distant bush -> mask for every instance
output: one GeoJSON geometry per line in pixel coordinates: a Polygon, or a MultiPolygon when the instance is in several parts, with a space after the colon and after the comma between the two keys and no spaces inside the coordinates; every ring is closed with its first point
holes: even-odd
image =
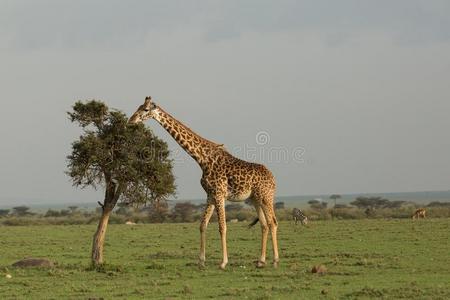
{"type": "MultiPolygon", "coordinates": [[[[131,208],[127,208],[125,215],[120,209],[112,214],[110,218],[110,224],[123,224],[127,221],[138,223],[187,222],[199,222],[204,212],[204,205],[196,205],[184,202],[185,203],[179,203],[170,209],[166,206],[160,206],[160,213],[150,206],[142,209],[131,208]]],[[[310,220],[323,220],[338,219],[336,220],[375,218],[394,218],[398,219],[411,218],[414,211],[418,206],[410,202],[402,202],[401,204],[393,202],[395,205],[387,205],[384,207],[375,208],[371,207],[366,208],[341,205],[328,209],[320,208],[316,208],[304,209],[303,211],[310,220]]],[[[71,225],[94,224],[98,223],[100,213],[96,211],[86,211],[74,209],[58,211],[49,209],[45,214],[37,214],[28,212],[24,215],[20,216],[16,214],[4,214],[0,219],[0,225],[9,226],[50,225],[71,225]]],[[[253,206],[232,205],[227,211],[226,215],[227,221],[234,219],[245,222],[251,222],[258,216],[253,206]]],[[[450,218],[450,204],[438,202],[432,202],[427,207],[427,218],[450,218]]],[[[292,209],[284,208],[275,210],[278,221],[292,221],[292,209]]],[[[211,222],[216,222],[217,218],[215,212],[211,218],[211,222]]]]}
{"type": "Polygon", "coordinates": [[[240,221],[251,221],[256,217],[256,213],[254,209],[250,208],[242,208],[238,210],[233,210],[226,213],[226,217],[227,221],[231,220],[236,219],[240,221]]]}
{"type": "Polygon", "coordinates": [[[57,217],[61,216],[60,212],[55,210],[50,209],[45,213],[44,217],[46,218],[53,217],[57,217]]]}
{"type": "Polygon", "coordinates": [[[195,219],[194,218],[193,216],[195,212],[197,207],[193,204],[189,202],[183,202],[181,203],[177,203],[174,207],[171,214],[171,217],[174,222],[191,222],[195,219]]]}
{"type": "Polygon", "coordinates": [[[430,203],[426,206],[429,207],[450,207],[450,202],[443,202],[435,201],[430,203]]]}
{"type": "Polygon", "coordinates": [[[3,217],[7,216],[9,214],[10,210],[8,209],[0,209],[0,218],[3,217]]]}
{"type": "Polygon", "coordinates": [[[12,214],[18,216],[23,216],[32,215],[34,214],[29,211],[30,209],[30,208],[26,206],[15,206],[17,207],[13,207],[13,211],[12,214]]]}
{"type": "Polygon", "coordinates": [[[283,202],[276,202],[275,204],[275,208],[276,210],[285,209],[285,203],[283,202]]]}
{"type": "Polygon", "coordinates": [[[390,201],[381,197],[366,197],[360,196],[362,197],[357,197],[354,201],[350,203],[352,205],[362,209],[372,209],[383,208],[389,205],[390,201]]]}
{"type": "Polygon", "coordinates": [[[433,207],[427,208],[427,217],[438,218],[449,218],[450,216],[450,206],[446,206],[442,207],[433,207]]]}
{"type": "Polygon", "coordinates": [[[366,217],[366,215],[363,210],[356,208],[347,207],[343,207],[336,205],[336,208],[331,209],[330,212],[331,216],[336,219],[362,219],[366,217]]]}
{"type": "Polygon", "coordinates": [[[154,201],[156,202],[152,203],[151,203],[147,210],[148,214],[149,222],[152,223],[161,223],[166,222],[169,216],[169,208],[167,202],[163,201],[159,202],[154,201]]]}
{"type": "Polygon", "coordinates": [[[326,202],[315,199],[308,201],[308,203],[312,209],[319,210],[323,210],[327,208],[328,203],[326,202]]]}
{"type": "Polygon", "coordinates": [[[312,209],[304,211],[305,215],[307,216],[309,220],[328,220],[332,219],[332,214],[331,216],[330,210],[324,209],[312,209]]]}

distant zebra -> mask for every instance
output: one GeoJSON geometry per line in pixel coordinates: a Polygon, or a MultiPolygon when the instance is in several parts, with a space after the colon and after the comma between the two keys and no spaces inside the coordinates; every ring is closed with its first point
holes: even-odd
{"type": "MultiPolygon", "coordinates": [[[[295,222],[296,226],[299,221],[300,221],[302,225],[307,225],[308,223],[308,219],[307,217],[300,209],[294,208],[292,212],[293,218],[295,222]]],[[[248,226],[248,228],[250,228],[254,226],[259,220],[259,218],[257,216],[248,226]]]]}
{"type": "Polygon", "coordinates": [[[295,208],[293,208],[292,212],[293,218],[295,222],[296,226],[300,220],[302,225],[307,225],[308,223],[308,219],[306,215],[299,209],[295,208]]]}
{"type": "Polygon", "coordinates": [[[426,212],[425,208],[420,208],[416,210],[412,216],[413,221],[414,219],[418,219],[422,218],[425,219],[426,213],[426,212]]]}

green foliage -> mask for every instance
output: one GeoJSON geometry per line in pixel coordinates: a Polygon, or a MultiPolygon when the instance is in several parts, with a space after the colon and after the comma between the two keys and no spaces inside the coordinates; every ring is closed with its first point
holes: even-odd
{"type": "Polygon", "coordinates": [[[227,213],[233,211],[238,211],[244,208],[243,207],[241,204],[237,203],[230,203],[225,206],[225,209],[227,213]]]}
{"type": "Polygon", "coordinates": [[[118,206],[119,207],[116,211],[115,210],[116,214],[121,215],[128,216],[132,214],[132,212],[128,204],[121,202],[123,203],[118,203],[117,207],[118,206]]]}
{"type": "Polygon", "coordinates": [[[9,209],[0,209],[0,217],[4,217],[8,215],[10,211],[9,209]]]}
{"type": "Polygon", "coordinates": [[[405,201],[398,200],[396,201],[388,201],[385,205],[385,207],[390,208],[399,208],[403,206],[408,203],[405,201]]]}
{"type": "Polygon", "coordinates": [[[333,218],[342,219],[362,219],[366,218],[366,217],[365,213],[360,209],[356,208],[343,207],[339,207],[337,204],[337,206],[330,210],[330,213],[333,218]]]}
{"type": "Polygon", "coordinates": [[[450,202],[443,202],[435,201],[430,203],[426,206],[429,207],[450,207],[450,202]]]}
{"type": "Polygon", "coordinates": [[[341,199],[342,197],[341,195],[337,194],[331,194],[329,198],[333,200],[334,200],[334,207],[338,206],[337,205],[337,199],[341,199]]]}
{"type": "Polygon", "coordinates": [[[68,113],[71,121],[79,124],[83,129],[83,134],[72,145],[72,152],[68,157],[68,168],[67,173],[71,178],[74,185],[82,187],[91,186],[95,188],[99,185],[105,187],[105,204],[113,208],[118,199],[133,204],[141,204],[151,201],[164,199],[175,192],[174,177],[172,173],[172,162],[169,158],[169,151],[166,143],[154,136],[152,132],[142,124],[129,124],[125,115],[121,111],[110,110],[103,102],[91,101],[84,103],[79,101],[73,107],[73,111],[68,113]]]}
{"type": "Polygon", "coordinates": [[[76,206],[70,206],[68,207],[69,209],[71,214],[73,214],[77,211],[78,207],[76,206]]]}
{"type": "Polygon", "coordinates": [[[132,226],[120,225],[110,225],[108,241],[108,263],[94,270],[85,259],[85,253],[90,247],[91,234],[96,225],[48,226],[24,226],[4,228],[0,245],[2,252],[0,259],[0,299],[240,299],[450,299],[450,257],[448,253],[448,231],[450,219],[434,219],[417,222],[410,220],[364,220],[313,222],[307,227],[294,226],[292,222],[279,222],[280,264],[279,269],[274,269],[269,265],[272,254],[269,242],[267,268],[256,269],[253,261],[259,256],[261,231],[259,226],[249,230],[241,223],[228,225],[229,264],[226,271],[219,270],[218,265],[221,259],[221,249],[217,223],[209,224],[207,236],[207,267],[201,271],[197,266],[199,239],[198,224],[157,224],[132,226]],[[12,268],[11,264],[26,256],[49,258],[57,265],[52,269],[12,268]],[[321,276],[310,273],[313,265],[325,264],[329,272],[321,276]],[[12,279],[4,278],[9,273],[12,279]]]}
{"type": "Polygon", "coordinates": [[[168,202],[162,201],[153,201],[148,208],[148,217],[150,222],[153,223],[162,223],[168,220],[169,214],[169,207],[167,203],[168,202]]]}
{"type": "Polygon", "coordinates": [[[389,205],[390,201],[381,197],[358,197],[352,202],[350,204],[355,206],[359,208],[374,209],[386,207],[389,205]]]}
{"type": "Polygon", "coordinates": [[[327,202],[321,201],[315,199],[308,201],[308,203],[312,209],[323,210],[321,209],[326,209],[328,204],[327,202]]]}
{"type": "Polygon", "coordinates": [[[173,211],[171,216],[174,221],[179,222],[192,222],[193,220],[193,214],[196,209],[195,205],[189,202],[181,202],[183,203],[178,203],[174,206],[173,211]]]}
{"type": "Polygon", "coordinates": [[[44,217],[48,218],[49,217],[57,217],[61,216],[61,215],[60,211],[55,210],[51,209],[50,209],[45,213],[44,217]]]}
{"type": "Polygon", "coordinates": [[[285,203],[283,202],[276,202],[275,205],[275,209],[277,210],[284,209],[285,207],[285,203]]]}
{"type": "MultiPolygon", "coordinates": [[[[138,223],[160,223],[199,222],[204,210],[204,206],[197,206],[190,203],[169,207],[165,201],[160,202],[150,202],[146,207],[139,209],[131,207],[122,202],[118,204],[118,207],[111,216],[110,223],[123,224],[129,220],[138,223]],[[183,212],[184,207],[189,208],[183,212]]],[[[396,208],[384,208],[370,211],[369,215],[366,214],[366,210],[355,207],[334,207],[330,209],[303,209],[303,211],[308,217],[312,221],[335,219],[340,220],[351,220],[372,218],[381,219],[410,219],[415,209],[413,205],[396,208]]],[[[67,214],[68,210],[49,210],[44,214],[40,214],[34,213],[30,215],[20,216],[15,216],[10,214],[0,220],[0,225],[8,225],[12,226],[21,225],[58,225],[81,224],[91,224],[97,222],[102,210],[100,208],[96,211],[90,211],[78,210],[74,213],[67,214]]],[[[240,221],[249,222],[253,221],[256,215],[255,209],[251,207],[244,207],[227,211],[226,216],[227,220],[236,219],[240,221]]],[[[450,218],[450,207],[446,206],[440,207],[431,207],[427,208],[427,218],[450,218]]],[[[277,219],[280,221],[292,221],[292,209],[285,208],[276,210],[277,219]]],[[[211,221],[216,222],[216,214],[213,214],[211,221]]]]}
{"type": "Polygon", "coordinates": [[[108,115],[108,107],[102,102],[93,100],[86,103],[80,101],[76,102],[73,108],[73,112],[68,112],[69,117],[72,122],[78,122],[82,127],[86,127],[93,124],[98,127],[101,127],[108,115]]]}
{"type": "Polygon", "coordinates": [[[29,212],[30,208],[26,206],[15,206],[17,207],[13,207],[13,211],[12,214],[18,216],[23,216],[32,214],[33,213],[29,212]]]}

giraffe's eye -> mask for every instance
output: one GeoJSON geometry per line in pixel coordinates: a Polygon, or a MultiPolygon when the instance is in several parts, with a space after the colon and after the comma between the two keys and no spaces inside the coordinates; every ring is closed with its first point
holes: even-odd
{"type": "Polygon", "coordinates": [[[145,112],[148,112],[150,110],[148,109],[144,109],[145,112]]]}

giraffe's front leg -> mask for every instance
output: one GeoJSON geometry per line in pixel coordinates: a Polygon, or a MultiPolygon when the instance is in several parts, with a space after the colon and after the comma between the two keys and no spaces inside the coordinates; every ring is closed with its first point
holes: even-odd
{"type": "Polygon", "coordinates": [[[226,266],[228,262],[227,248],[226,241],[226,234],[227,228],[225,214],[225,199],[224,197],[222,198],[216,199],[216,205],[215,205],[218,218],[219,228],[219,232],[221,236],[222,254],[223,256],[222,261],[220,265],[220,269],[225,269],[226,266]]]}
{"type": "Polygon", "coordinates": [[[204,267],[206,258],[205,254],[206,250],[206,230],[211,217],[213,212],[214,212],[214,205],[208,202],[203,215],[200,226],[200,233],[201,237],[200,244],[199,265],[200,267],[204,267]]]}

